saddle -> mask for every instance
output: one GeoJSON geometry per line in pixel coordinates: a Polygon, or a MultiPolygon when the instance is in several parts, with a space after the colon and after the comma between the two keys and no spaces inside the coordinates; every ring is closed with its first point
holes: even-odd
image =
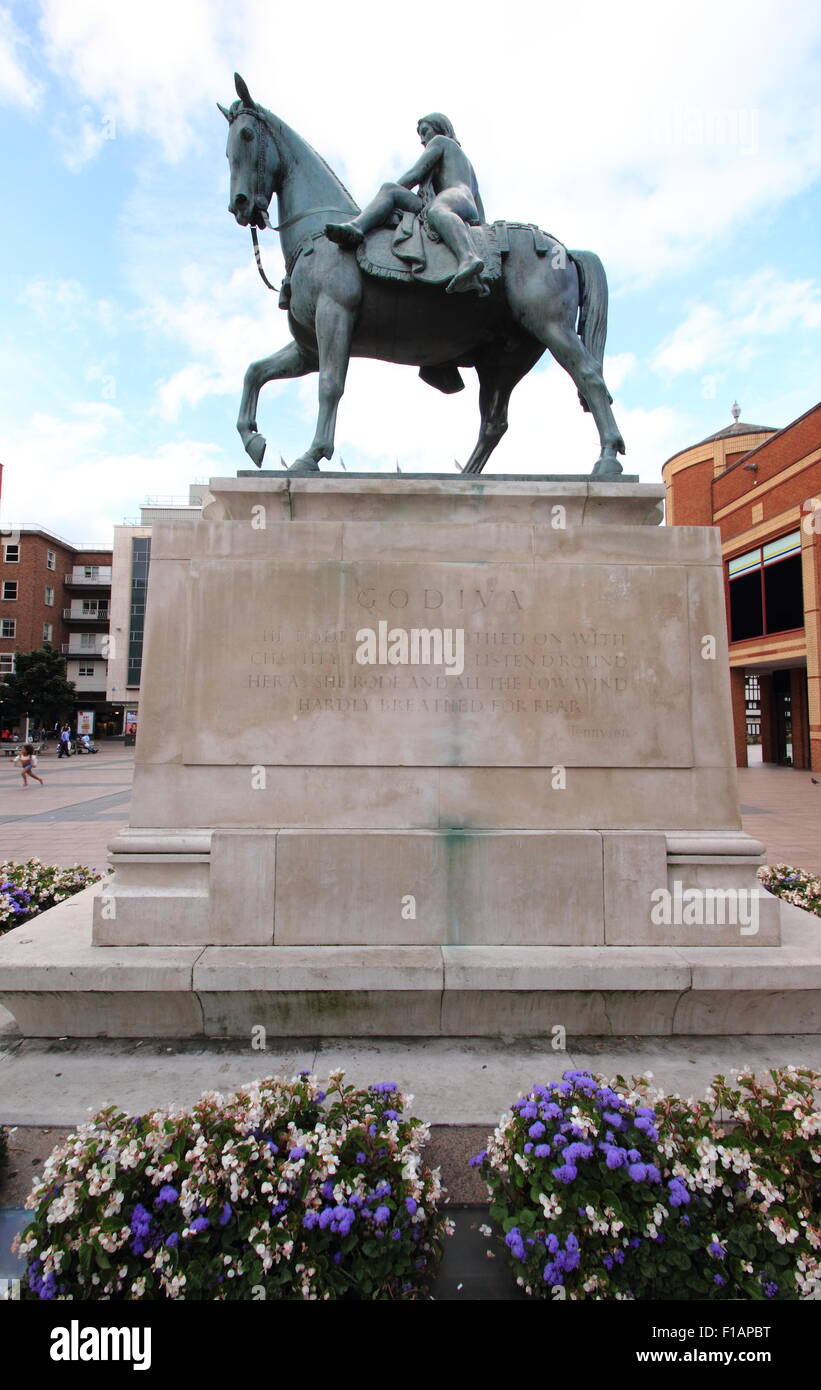
{"type": "MultiPolygon", "coordinates": [[[[450,248],[438,238],[418,214],[405,212],[396,226],[380,227],[368,233],[356,252],[358,263],[364,272],[376,278],[421,283],[436,286],[446,284],[456,272],[457,260],[450,248]]],[[[498,222],[490,225],[484,224],[467,227],[476,254],[485,262],[480,278],[487,286],[501,277],[501,257],[507,249],[506,223],[498,222]]]]}

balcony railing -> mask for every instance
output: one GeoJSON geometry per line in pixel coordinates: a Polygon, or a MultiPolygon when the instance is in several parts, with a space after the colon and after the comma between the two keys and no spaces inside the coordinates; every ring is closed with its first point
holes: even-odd
{"type": "Polygon", "coordinates": [[[98,575],[90,576],[76,570],[64,575],[64,581],[66,585],[110,587],[112,580],[112,567],[100,567],[98,575]]]}
{"type": "Polygon", "coordinates": [[[98,622],[108,622],[110,617],[110,613],[108,609],[104,609],[91,612],[81,612],[68,607],[63,610],[63,616],[64,620],[73,621],[98,622]]]}
{"type": "Polygon", "coordinates": [[[81,647],[63,642],[60,647],[61,654],[65,655],[69,655],[73,658],[93,660],[107,660],[106,656],[100,648],[81,647]]]}

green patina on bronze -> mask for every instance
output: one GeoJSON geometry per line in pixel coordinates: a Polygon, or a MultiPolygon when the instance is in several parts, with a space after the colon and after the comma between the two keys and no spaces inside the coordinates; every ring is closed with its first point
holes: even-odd
{"type": "Polygon", "coordinates": [[[437,111],[420,119],[417,129],[424,147],[421,157],[394,183],[385,184],[362,211],[324,160],[292,128],[254,100],[242,78],[234,75],[238,99],[228,108],[220,107],[229,124],[227,151],[231,180],[229,209],[240,225],[257,231],[271,226],[268,209],[276,194],[278,230],[287,273],[280,300],[288,314],[291,343],[247,368],[237,426],[247,453],[260,468],[267,444],[255,421],[259,394],[265,382],[319,373],[319,410],[314,440],[288,471],[302,475],[319,472],[319,460],[333,455],[336,418],[351,355],[417,366],[424,381],[448,394],[462,389],[461,368],[475,368],[479,377],[480,435],[463,473],[479,474],[507,428],[508,401],[514,387],[548,349],[574,380],[583,408],[593,414],[601,449],[590,476],[611,480],[623,476],[618,456],[626,452],[602,373],[608,309],[607,281],[600,259],[590,251],[571,251],[532,224],[497,222],[487,227],[474,167],[461,148],[449,119],[437,111]]]}

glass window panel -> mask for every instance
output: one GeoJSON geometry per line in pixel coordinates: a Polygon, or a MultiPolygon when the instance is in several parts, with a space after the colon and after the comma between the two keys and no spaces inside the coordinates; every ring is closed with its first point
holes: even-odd
{"type": "Polygon", "coordinates": [[[763,620],[760,573],[757,569],[753,572],[730,581],[730,624],[732,641],[739,641],[762,635],[763,631],[763,620]]]}

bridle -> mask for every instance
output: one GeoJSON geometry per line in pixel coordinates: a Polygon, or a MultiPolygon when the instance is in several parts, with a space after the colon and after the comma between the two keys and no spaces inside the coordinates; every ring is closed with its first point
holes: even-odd
{"type": "MultiPolygon", "coordinates": [[[[345,210],[331,207],[319,207],[308,209],[275,226],[271,224],[266,211],[261,209],[266,224],[271,230],[282,231],[314,214],[325,213],[343,217],[347,215],[345,210]]],[[[250,228],[255,259],[261,279],[268,289],[277,292],[276,287],[269,281],[262,264],[258,238],[257,228],[252,224],[250,228]]],[[[264,140],[259,137],[256,164],[256,183],[257,197],[262,186],[264,167],[264,140]]],[[[248,115],[254,117],[266,132],[271,135],[269,123],[259,111],[243,105],[236,115],[248,115]]]]}

